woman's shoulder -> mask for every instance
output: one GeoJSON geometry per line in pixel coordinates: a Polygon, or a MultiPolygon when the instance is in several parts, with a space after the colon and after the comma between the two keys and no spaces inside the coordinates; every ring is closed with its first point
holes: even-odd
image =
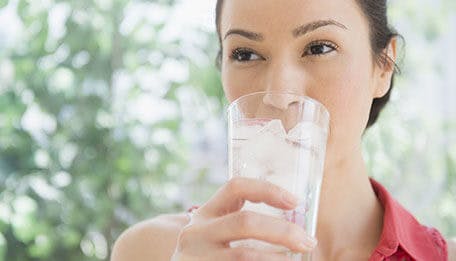
{"type": "Polygon", "coordinates": [[[161,215],[154,218],[139,223],[129,228],[121,234],[121,235],[116,241],[113,248],[111,256],[111,261],[130,261],[153,260],[151,259],[159,261],[164,260],[169,261],[172,255],[177,241],[177,238],[181,230],[188,222],[188,216],[184,213],[180,213],[178,214],[171,214],[161,215]]]}

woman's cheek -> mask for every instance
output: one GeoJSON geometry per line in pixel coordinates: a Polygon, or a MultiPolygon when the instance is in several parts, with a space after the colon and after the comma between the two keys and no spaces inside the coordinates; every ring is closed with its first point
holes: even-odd
{"type": "Polygon", "coordinates": [[[244,95],[262,90],[258,83],[260,79],[252,68],[248,69],[236,68],[230,66],[222,70],[222,83],[225,93],[227,100],[231,102],[244,95]]]}
{"type": "Polygon", "coordinates": [[[351,140],[360,138],[362,134],[369,115],[370,106],[372,99],[369,95],[369,80],[366,76],[370,75],[367,69],[357,66],[356,63],[349,63],[346,58],[343,64],[333,64],[333,66],[327,66],[320,72],[319,83],[320,87],[316,88],[312,91],[315,98],[324,104],[327,108],[330,114],[331,120],[331,130],[336,139],[342,138],[351,140]]]}

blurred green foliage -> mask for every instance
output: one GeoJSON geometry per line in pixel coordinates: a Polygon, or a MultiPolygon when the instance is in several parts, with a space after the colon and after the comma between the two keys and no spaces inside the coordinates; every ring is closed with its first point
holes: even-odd
{"type": "MultiPolygon", "coordinates": [[[[216,52],[216,38],[214,33],[196,29],[188,34],[169,39],[171,33],[166,20],[173,16],[174,1],[147,1],[107,0],[87,1],[52,0],[40,1],[24,0],[10,1],[0,0],[0,11],[12,10],[10,38],[0,40],[0,260],[100,260],[107,259],[114,240],[126,227],[140,220],[165,212],[179,211],[186,206],[185,199],[178,198],[182,174],[193,168],[196,173],[194,179],[183,183],[195,186],[201,201],[213,192],[209,166],[194,168],[190,157],[193,140],[186,137],[187,124],[194,124],[197,131],[205,127],[208,117],[222,118],[225,101],[218,74],[213,62],[216,52]],[[186,97],[205,97],[200,100],[196,98],[186,105],[186,97]],[[198,106],[204,112],[186,114],[198,106]]],[[[419,126],[419,120],[412,118],[398,128],[395,111],[390,109],[382,117],[382,127],[376,127],[366,135],[367,158],[374,176],[391,186],[395,185],[391,176],[402,171],[414,171],[412,162],[405,160],[416,151],[412,144],[396,144],[398,132],[420,139],[419,126]]],[[[412,155],[425,163],[425,168],[444,175],[438,203],[434,205],[430,218],[447,234],[456,234],[454,197],[456,189],[456,149],[454,144],[444,152],[444,158],[435,159],[426,154],[412,155]],[[434,221],[435,213],[443,218],[434,221]]],[[[434,128],[445,135],[456,131],[455,122],[445,121],[434,128]]],[[[439,22],[426,28],[426,36],[435,37],[441,31],[439,22]]],[[[403,6],[396,10],[409,10],[414,6],[403,6]]],[[[420,190],[427,182],[421,178],[420,190]]]]}
{"type": "MultiPolygon", "coordinates": [[[[160,115],[162,107],[144,108],[132,116],[127,106],[142,106],[134,101],[145,92],[154,92],[157,84],[152,77],[149,87],[142,86],[139,78],[158,69],[166,57],[178,61],[186,59],[179,50],[180,41],[176,40],[165,45],[158,42],[158,35],[164,27],[164,21],[152,22],[143,17],[121,33],[120,27],[125,20],[129,1],[31,1],[19,0],[9,6],[15,10],[20,20],[18,40],[13,46],[1,48],[0,57],[2,70],[11,75],[11,79],[2,79],[0,104],[0,260],[98,260],[107,258],[114,239],[129,225],[139,220],[162,212],[175,211],[182,208],[181,202],[171,202],[165,194],[187,163],[182,155],[185,143],[177,137],[164,144],[158,144],[152,141],[153,130],[162,130],[177,135],[180,128],[181,116],[177,112],[165,118],[149,119],[147,108],[160,115]],[[132,133],[138,133],[143,139],[143,144],[139,144],[132,133]],[[128,100],[133,102],[119,106],[115,104],[128,100]]],[[[178,109],[176,91],[187,79],[179,82],[167,81],[165,91],[158,97],[178,109]]],[[[219,88],[213,68],[209,70],[214,76],[208,77],[188,61],[193,68],[191,80],[195,82],[207,81],[203,88],[219,88]]],[[[165,9],[173,5],[173,1],[156,1],[150,7],[151,11],[165,9]]],[[[221,96],[221,92],[211,90],[213,95],[221,96]]]]}

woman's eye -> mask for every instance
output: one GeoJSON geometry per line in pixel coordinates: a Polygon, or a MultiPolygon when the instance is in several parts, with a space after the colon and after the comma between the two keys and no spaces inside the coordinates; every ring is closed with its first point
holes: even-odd
{"type": "Polygon", "coordinates": [[[313,55],[314,56],[318,56],[326,54],[336,50],[338,48],[332,44],[328,43],[313,43],[307,48],[306,49],[303,56],[313,55]]]}
{"type": "Polygon", "coordinates": [[[233,60],[240,62],[246,62],[258,60],[262,59],[261,56],[258,55],[252,51],[247,49],[235,49],[232,53],[230,57],[233,60]]]}

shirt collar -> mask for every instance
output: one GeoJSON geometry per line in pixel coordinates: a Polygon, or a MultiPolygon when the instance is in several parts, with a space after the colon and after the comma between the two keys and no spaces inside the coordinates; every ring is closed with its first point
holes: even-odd
{"type": "Polygon", "coordinates": [[[379,243],[378,244],[376,250],[386,257],[390,256],[397,252],[399,246],[416,260],[425,260],[431,254],[435,253],[436,250],[434,245],[425,226],[420,225],[418,221],[392,197],[384,187],[373,179],[370,179],[372,186],[377,196],[384,208],[383,228],[379,243]]]}

